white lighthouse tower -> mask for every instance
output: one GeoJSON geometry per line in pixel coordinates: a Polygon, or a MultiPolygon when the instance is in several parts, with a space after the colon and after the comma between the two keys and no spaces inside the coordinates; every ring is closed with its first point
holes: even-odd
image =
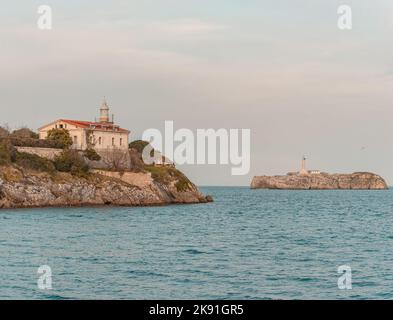
{"type": "Polygon", "coordinates": [[[104,123],[110,123],[109,114],[109,107],[107,103],[105,97],[101,105],[100,110],[100,115],[99,122],[104,123]]]}
{"type": "Polygon", "coordinates": [[[304,155],[302,159],[301,168],[301,169],[299,173],[299,175],[307,175],[309,174],[307,170],[306,169],[306,156],[304,155]]]}

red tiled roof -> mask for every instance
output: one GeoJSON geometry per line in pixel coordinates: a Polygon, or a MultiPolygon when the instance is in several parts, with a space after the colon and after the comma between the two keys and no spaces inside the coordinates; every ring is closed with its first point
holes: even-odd
{"type": "Polygon", "coordinates": [[[112,131],[124,133],[129,133],[130,131],[119,127],[111,123],[107,123],[93,122],[74,120],[61,119],[58,121],[60,121],[73,125],[80,128],[88,129],[90,128],[99,131],[112,131]]]}

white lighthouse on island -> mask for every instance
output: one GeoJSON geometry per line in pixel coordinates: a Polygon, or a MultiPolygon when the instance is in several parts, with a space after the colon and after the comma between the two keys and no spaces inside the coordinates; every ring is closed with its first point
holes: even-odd
{"type": "Polygon", "coordinates": [[[301,168],[299,172],[299,175],[308,175],[309,173],[306,169],[306,161],[307,159],[305,155],[303,155],[301,164],[301,168]]]}
{"type": "Polygon", "coordinates": [[[320,174],[322,173],[318,170],[307,170],[306,167],[306,161],[307,159],[305,155],[303,155],[301,164],[301,168],[299,172],[298,171],[298,175],[313,175],[320,174]]]}

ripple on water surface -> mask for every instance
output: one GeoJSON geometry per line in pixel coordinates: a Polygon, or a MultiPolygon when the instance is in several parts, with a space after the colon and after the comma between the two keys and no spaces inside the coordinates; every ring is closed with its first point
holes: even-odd
{"type": "Polygon", "coordinates": [[[393,241],[393,191],[292,191],[250,190],[246,188],[203,188],[205,193],[214,195],[215,202],[209,204],[144,208],[58,208],[0,211],[1,228],[0,237],[0,299],[156,299],[161,298],[184,299],[333,299],[337,298],[360,299],[393,299],[393,256],[389,254],[393,241]],[[52,269],[54,287],[49,293],[37,289],[37,267],[48,264],[52,269]],[[352,270],[352,290],[344,291],[337,288],[337,267],[348,264],[352,270]]]}

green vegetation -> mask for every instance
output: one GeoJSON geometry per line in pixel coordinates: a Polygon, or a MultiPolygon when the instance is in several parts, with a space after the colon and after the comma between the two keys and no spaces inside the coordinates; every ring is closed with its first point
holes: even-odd
{"type": "Polygon", "coordinates": [[[11,138],[31,139],[39,139],[39,135],[28,128],[24,127],[17,130],[14,130],[10,135],[11,138]]]}
{"type": "Polygon", "coordinates": [[[0,127],[0,137],[1,139],[5,138],[9,136],[9,130],[3,127],[0,127]]]}
{"type": "Polygon", "coordinates": [[[190,189],[189,185],[189,181],[187,181],[188,179],[187,180],[183,179],[181,180],[180,180],[175,183],[175,188],[176,186],[177,191],[182,192],[188,191],[190,189]]]}
{"type": "Polygon", "coordinates": [[[192,183],[185,175],[175,168],[171,167],[159,166],[145,166],[145,170],[151,173],[151,175],[154,181],[161,184],[168,184],[173,181],[176,181],[175,184],[177,191],[182,192],[189,190],[192,183]]]}
{"type": "Polygon", "coordinates": [[[73,143],[73,142],[68,130],[64,129],[52,129],[48,131],[47,140],[50,141],[54,141],[56,144],[58,148],[66,149],[70,147],[73,143]]]}
{"type": "Polygon", "coordinates": [[[135,140],[129,144],[129,149],[133,149],[137,151],[140,155],[141,160],[142,158],[142,154],[145,148],[146,148],[148,145],[150,149],[151,147],[150,156],[154,156],[154,149],[150,144],[149,142],[141,140],[135,140]]]}
{"type": "Polygon", "coordinates": [[[79,177],[87,177],[89,172],[89,168],[83,159],[76,150],[65,149],[61,154],[55,157],[54,162],[55,169],[61,172],[67,172],[79,177]]]}
{"type": "Polygon", "coordinates": [[[91,161],[99,161],[101,160],[101,156],[92,148],[89,148],[85,150],[83,154],[84,156],[85,157],[91,161]]]}
{"type": "Polygon", "coordinates": [[[15,161],[16,151],[16,150],[13,146],[8,139],[1,139],[0,142],[0,165],[8,165],[12,162],[15,161]]]}
{"type": "Polygon", "coordinates": [[[176,189],[180,192],[184,192],[190,190],[190,186],[193,186],[192,182],[181,172],[175,168],[167,168],[177,180],[177,181],[175,184],[176,189]]]}
{"type": "Polygon", "coordinates": [[[141,140],[135,140],[129,144],[129,148],[137,150],[138,152],[142,154],[143,151],[146,146],[149,145],[149,142],[141,140]]]}
{"type": "Polygon", "coordinates": [[[23,180],[23,174],[17,169],[11,166],[7,166],[1,170],[1,175],[4,180],[8,182],[19,182],[23,180]]]}
{"type": "Polygon", "coordinates": [[[18,166],[25,168],[43,172],[55,173],[55,167],[53,163],[49,160],[41,157],[37,155],[21,152],[17,152],[15,162],[18,166]]]}
{"type": "Polygon", "coordinates": [[[130,171],[137,172],[142,172],[144,171],[144,167],[145,165],[141,157],[141,155],[137,150],[133,149],[129,149],[129,160],[130,168],[129,166],[130,171]]]}
{"type": "Polygon", "coordinates": [[[49,173],[53,179],[72,179],[71,175],[91,180],[94,175],[89,174],[89,166],[86,161],[87,158],[91,161],[102,161],[108,165],[109,170],[119,171],[120,172],[124,170],[136,172],[150,172],[153,180],[157,183],[164,185],[174,185],[178,192],[184,192],[188,190],[192,190],[193,185],[188,178],[174,167],[168,166],[144,165],[141,154],[149,142],[139,140],[131,143],[128,153],[123,150],[113,150],[101,159],[101,156],[91,147],[86,149],[82,154],[76,150],[68,148],[72,145],[72,140],[67,130],[63,129],[53,129],[49,131],[47,140],[37,139],[37,135],[29,129],[23,128],[10,133],[7,129],[0,130],[3,138],[0,137],[0,165],[7,168],[2,168],[2,172],[10,171],[8,175],[10,179],[20,179],[12,172],[16,171],[24,173],[19,169],[23,168],[35,171],[49,173]],[[21,146],[59,148],[63,148],[62,152],[52,160],[34,154],[23,152],[18,152],[15,146],[21,146]]]}
{"type": "Polygon", "coordinates": [[[47,140],[39,139],[39,135],[28,128],[23,128],[14,130],[11,134],[8,129],[0,126],[0,139],[8,139],[10,143],[14,146],[19,147],[27,147],[50,148],[61,148],[64,146],[60,143],[59,145],[58,141],[52,140],[47,140]]]}
{"type": "MultiPolygon", "coordinates": [[[[161,184],[169,184],[174,181],[176,189],[180,192],[184,192],[190,190],[191,186],[193,185],[189,179],[185,175],[175,168],[170,166],[165,166],[145,165],[144,170],[151,173],[151,175],[154,181],[161,184]]],[[[129,148],[135,150],[139,153],[140,157],[145,147],[149,145],[149,142],[140,140],[136,140],[129,144],[129,148]]],[[[154,150],[152,147],[151,155],[153,156],[154,150]]]]}
{"type": "Polygon", "coordinates": [[[36,155],[20,152],[18,152],[11,142],[11,139],[0,139],[0,165],[10,165],[14,163],[18,166],[38,171],[49,172],[54,172],[55,169],[53,163],[49,160],[43,158],[36,155]]]}
{"type": "Polygon", "coordinates": [[[170,180],[170,176],[168,172],[165,167],[158,167],[150,165],[149,166],[145,166],[145,170],[151,173],[151,175],[154,181],[160,183],[164,184],[168,182],[170,180]]]}
{"type": "Polygon", "coordinates": [[[27,147],[48,148],[59,148],[62,146],[59,146],[57,142],[52,140],[47,140],[30,138],[26,138],[14,137],[10,136],[9,140],[13,146],[22,147],[27,147]]]}

